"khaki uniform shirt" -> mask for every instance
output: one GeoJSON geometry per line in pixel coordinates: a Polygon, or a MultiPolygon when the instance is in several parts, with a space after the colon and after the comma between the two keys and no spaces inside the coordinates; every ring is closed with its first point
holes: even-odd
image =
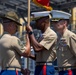
{"type": "Polygon", "coordinates": [[[50,28],[49,26],[47,29],[43,34],[43,38],[40,43],[41,45],[45,47],[45,50],[40,51],[36,53],[36,62],[52,62],[55,58],[56,57],[55,44],[57,37],[56,33],[51,29],[50,28]]]}
{"type": "Polygon", "coordinates": [[[75,34],[67,29],[66,30],[63,35],[59,40],[57,46],[58,44],[57,52],[57,54],[58,66],[61,67],[65,66],[63,67],[68,66],[75,66],[76,64],[76,34],[75,34]]]}
{"type": "Polygon", "coordinates": [[[0,52],[1,66],[3,70],[5,67],[13,66],[16,67],[21,67],[21,58],[20,60],[21,55],[19,55],[25,51],[25,47],[23,46],[21,42],[16,36],[12,36],[9,34],[5,33],[5,35],[4,33],[0,40],[0,52]]]}

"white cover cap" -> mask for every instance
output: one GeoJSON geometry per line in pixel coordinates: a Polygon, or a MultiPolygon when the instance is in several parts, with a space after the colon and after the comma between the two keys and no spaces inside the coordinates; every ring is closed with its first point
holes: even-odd
{"type": "Polygon", "coordinates": [[[50,14],[51,13],[52,14],[52,18],[56,18],[65,19],[69,19],[71,16],[72,15],[68,13],[63,11],[55,10],[51,10],[50,14]]]}
{"type": "Polygon", "coordinates": [[[31,15],[31,21],[34,20],[40,19],[40,18],[44,17],[49,16],[49,18],[51,18],[50,11],[43,11],[39,12],[32,12],[31,15]]]}
{"type": "Polygon", "coordinates": [[[34,18],[39,17],[49,16],[50,12],[51,11],[44,11],[40,12],[32,12],[31,14],[34,18]]]}

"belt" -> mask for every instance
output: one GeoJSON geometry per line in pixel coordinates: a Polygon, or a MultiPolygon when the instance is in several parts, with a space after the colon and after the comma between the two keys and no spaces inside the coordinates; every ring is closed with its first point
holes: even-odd
{"type": "Polygon", "coordinates": [[[17,67],[6,67],[2,70],[16,70],[21,71],[21,68],[17,67]]]}
{"type": "Polygon", "coordinates": [[[57,69],[59,70],[57,71],[62,71],[69,70],[76,69],[76,67],[61,67],[57,69]]]}
{"type": "Polygon", "coordinates": [[[45,63],[36,63],[36,65],[52,65],[52,63],[47,63],[49,62],[45,63]]]}

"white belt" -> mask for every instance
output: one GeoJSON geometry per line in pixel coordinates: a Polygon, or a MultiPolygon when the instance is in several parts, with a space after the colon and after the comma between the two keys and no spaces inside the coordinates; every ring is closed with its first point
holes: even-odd
{"type": "Polygon", "coordinates": [[[52,65],[52,63],[36,63],[36,65],[52,65]]]}
{"type": "Polygon", "coordinates": [[[16,70],[21,71],[21,68],[15,67],[7,67],[2,70],[16,70]]]}
{"type": "Polygon", "coordinates": [[[58,71],[62,71],[69,70],[76,69],[76,67],[67,67],[63,68],[65,67],[60,68],[62,67],[58,68],[58,71]]]}

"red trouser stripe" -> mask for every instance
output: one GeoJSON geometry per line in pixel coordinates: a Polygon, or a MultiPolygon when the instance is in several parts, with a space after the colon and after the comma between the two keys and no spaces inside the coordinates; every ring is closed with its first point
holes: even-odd
{"type": "Polygon", "coordinates": [[[18,70],[16,70],[16,75],[18,75],[18,70]]]}
{"type": "Polygon", "coordinates": [[[73,75],[72,72],[72,70],[68,70],[68,75],[73,75]]]}
{"type": "Polygon", "coordinates": [[[43,75],[46,75],[46,65],[44,65],[43,68],[43,75]]]}

